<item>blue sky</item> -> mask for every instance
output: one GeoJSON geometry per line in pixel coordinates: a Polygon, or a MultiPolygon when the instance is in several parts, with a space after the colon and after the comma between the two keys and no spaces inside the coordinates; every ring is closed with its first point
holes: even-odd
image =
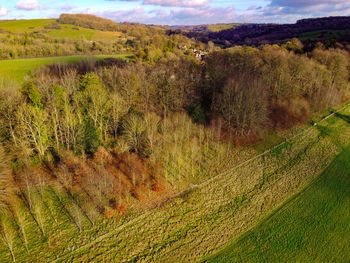
{"type": "Polygon", "coordinates": [[[263,22],[292,23],[301,18],[312,17],[344,15],[350,15],[350,0],[72,0],[68,1],[62,0],[0,0],[0,19],[20,19],[43,18],[56,18],[62,13],[88,13],[97,15],[108,18],[118,22],[138,22],[150,24],[167,24],[171,25],[192,24],[222,23],[227,22],[263,22]]]}

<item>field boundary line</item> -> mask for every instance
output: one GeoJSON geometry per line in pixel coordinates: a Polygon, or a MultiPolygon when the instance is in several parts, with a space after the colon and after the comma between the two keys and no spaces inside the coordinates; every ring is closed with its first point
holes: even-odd
{"type": "Polygon", "coordinates": [[[322,118],[320,121],[316,122],[311,126],[291,137],[285,140],[279,144],[235,166],[195,186],[191,186],[185,190],[171,197],[160,204],[152,208],[147,210],[140,215],[134,218],[122,225],[108,232],[101,235],[95,239],[73,250],[66,253],[51,262],[58,262],[62,260],[69,255],[77,252],[92,245],[101,241],[106,237],[117,233],[121,231],[128,226],[139,220],[143,219],[145,217],[155,209],[160,207],[166,203],[175,199],[191,191],[192,190],[201,188],[207,185],[218,178],[224,176],[245,165],[250,162],[259,158],[269,153],[288,142],[289,142],[309,132],[315,127],[324,121],[330,118],[350,106],[350,103],[346,103],[346,105],[341,108],[322,118]]]}

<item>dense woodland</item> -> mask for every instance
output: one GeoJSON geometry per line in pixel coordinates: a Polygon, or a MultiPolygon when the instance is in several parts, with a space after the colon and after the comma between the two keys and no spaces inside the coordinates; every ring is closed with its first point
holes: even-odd
{"type": "MultiPolygon", "coordinates": [[[[35,197],[31,195],[30,187],[38,187],[39,194],[42,186],[57,182],[71,195],[83,192],[89,196],[91,200],[84,200],[84,210],[93,224],[97,212],[109,217],[110,208],[123,212],[132,200],[143,200],[155,193],[160,193],[208,175],[206,155],[218,155],[220,145],[225,144],[231,147],[255,143],[272,131],[290,128],[294,125],[306,123],[314,116],[349,99],[350,54],[342,49],[326,49],[320,43],[311,53],[304,53],[302,43],[295,38],[283,45],[266,45],[259,48],[247,47],[236,47],[223,50],[215,48],[201,61],[176,46],[184,41],[181,36],[149,35],[147,40],[141,33],[133,49],[137,55],[137,59],[130,62],[113,59],[84,61],[74,64],[56,64],[38,69],[18,89],[11,83],[2,82],[0,89],[0,211],[7,217],[9,211],[17,215],[19,229],[21,217],[17,196],[34,210],[40,227],[40,208],[35,205],[35,197]]],[[[3,40],[1,49],[5,58],[10,56],[6,47],[12,48],[17,56],[37,56],[72,53],[77,52],[77,43],[82,44],[81,53],[91,50],[90,42],[83,40],[79,41],[57,42],[44,38],[25,35],[21,36],[10,36],[3,40]]],[[[106,30],[112,30],[78,20],[71,21],[63,15],[62,22],[106,30]]],[[[100,53],[118,51],[102,43],[100,53]]],[[[79,228],[79,217],[73,220],[79,228]]],[[[1,229],[8,227],[5,219],[1,229]]],[[[5,236],[4,240],[12,240],[5,236]]]]}
{"type": "Polygon", "coordinates": [[[149,158],[154,151],[154,144],[149,137],[153,133],[162,134],[162,124],[175,114],[187,114],[194,122],[210,127],[220,125],[221,138],[231,140],[237,144],[256,141],[263,137],[266,132],[273,129],[288,128],[297,123],[305,123],[312,116],[340,103],[346,99],[349,92],[349,56],[346,51],[336,50],[315,49],[309,56],[297,54],[282,47],[266,45],[261,49],[246,47],[239,47],[214,52],[207,56],[203,63],[186,56],[170,59],[163,59],[155,64],[140,60],[131,63],[115,60],[106,60],[104,64],[93,60],[71,65],[58,64],[42,68],[18,90],[10,86],[1,88],[0,104],[1,136],[4,145],[15,155],[16,165],[60,162],[68,151],[76,156],[92,156],[101,145],[112,150],[116,146],[119,152],[134,152],[142,158],[149,158]]]}

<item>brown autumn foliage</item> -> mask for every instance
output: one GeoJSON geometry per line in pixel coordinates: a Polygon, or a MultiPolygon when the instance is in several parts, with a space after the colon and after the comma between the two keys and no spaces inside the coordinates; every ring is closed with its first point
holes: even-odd
{"type": "Polygon", "coordinates": [[[276,100],[272,102],[269,117],[272,123],[272,127],[277,128],[287,129],[291,128],[295,124],[300,124],[304,123],[309,119],[311,114],[310,103],[304,98],[298,98],[300,99],[280,100],[276,100]]]}
{"type": "Polygon", "coordinates": [[[98,211],[108,218],[114,215],[113,209],[120,213],[124,213],[127,208],[126,202],[130,198],[134,198],[140,201],[144,199],[153,192],[162,193],[165,189],[165,182],[159,177],[160,171],[158,166],[156,174],[154,169],[151,169],[149,162],[136,154],[127,152],[120,154],[108,151],[104,148],[100,147],[93,157],[85,160],[70,155],[64,160],[56,166],[51,166],[50,168],[38,167],[28,167],[24,170],[16,174],[17,182],[21,189],[25,189],[28,183],[32,186],[50,185],[57,184],[61,185],[69,193],[73,195],[76,193],[84,193],[94,205],[98,211]]]}

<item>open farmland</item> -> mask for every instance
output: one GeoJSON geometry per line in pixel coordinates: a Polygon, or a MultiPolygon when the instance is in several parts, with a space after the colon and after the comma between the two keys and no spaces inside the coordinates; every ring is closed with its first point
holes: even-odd
{"type": "Polygon", "coordinates": [[[131,58],[133,55],[98,55],[93,57],[85,56],[73,56],[55,57],[35,58],[27,59],[5,60],[0,61],[0,79],[7,80],[12,80],[16,81],[20,83],[24,80],[24,77],[32,71],[40,67],[40,66],[49,65],[55,63],[76,63],[82,60],[92,58],[97,59],[101,59],[110,57],[117,58],[131,58]]]}
{"type": "Polygon", "coordinates": [[[40,30],[44,29],[44,27],[56,21],[55,19],[33,19],[31,20],[17,20],[1,21],[0,24],[0,28],[6,31],[16,33],[31,32],[35,31],[39,29],[40,30]]]}

